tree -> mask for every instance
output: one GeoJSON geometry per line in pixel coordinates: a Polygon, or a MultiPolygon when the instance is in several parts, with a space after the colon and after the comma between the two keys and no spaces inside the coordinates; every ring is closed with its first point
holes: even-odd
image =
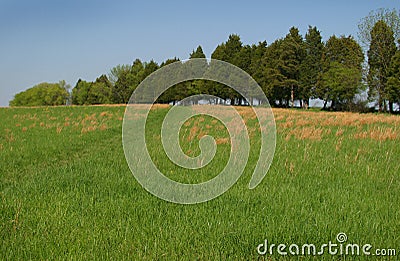
{"type": "Polygon", "coordinates": [[[266,96],[273,105],[277,106],[279,101],[279,106],[283,106],[283,100],[286,99],[284,93],[285,82],[284,84],[285,77],[279,68],[280,64],[282,63],[281,58],[281,54],[283,39],[278,39],[266,48],[265,52],[262,59],[261,68],[263,81],[262,88],[266,96]]]}
{"type": "Polygon", "coordinates": [[[108,78],[110,82],[114,85],[122,74],[130,70],[130,66],[128,65],[118,65],[114,67],[113,67],[108,74],[108,78]]]}
{"type": "Polygon", "coordinates": [[[89,94],[90,88],[91,83],[83,80],[81,79],[79,79],[76,84],[74,88],[72,90],[72,104],[77,105],[83,105],[87,104],[87,99],[89,94]]]}
{"type": "Polygon", "coordinates": [[[304,106],[307,109],[310,97],[314,96],[313,92],[317,84],[319,75],[322,71],[322,56],[324,48],[324,44],[322,41],[322,37],[320,31],[315,27],[309,26],[308,32],[305,37],[304,47],[305,51],[305,57],[300,66],[299,89],[299,95],[301,100],[303,100],[304,106]]]}
{"type": "Polygon", "coordinates": [[[362,88],[361,79],[362,81],[362,66],[364,59],[364,55],[361,47],[351,36],[347,37],[344,36],[338,37],[332,35],[326,43],[322,57],[322,63],[323,71],[319,78],[316,88],[316,96],[324,101],[324,109],[326,109],[327,103],[331,100],[331,108],[336,110],[345,108],[349,108],[349,104],[353,101],[355,94],[359,92],[362,88]]]}
{"type": "Polygon", "coordinates": [[[397,42],[400,38],[400,11],[396,11],[396,9],[391,9],[393,10],[387,9],[382,8],[377,10],[369,12],[369,15],[362,19],[358,24],[358,30],[359,28],[358,36],[359,40],[363,46],[363,47],[368,48],[370,45],[372,39],[371,32],[374,27],[378,21],[383,21],[392,31],[395,39],[397,42]]]}
{"type": "Polygon", "coordinates": [[[390,104],[389,108],[391,113],[393,113],[393,103],[397,102],[396,103],[400,106],[400,49],[397,49],[396,53],[393,57],[391,63],[391,65],[389,71],[389,77],[387,83],[386,89],[385,98],[389,100],[390,104]]]}
{"type": "MultiPolygon", "coordinates": [[[[393,31],[391,29],[383,20],[379,20],[374,26],[371,31],[371,40],[368,52],[368,61],[369,69],[368,73],[369,95],[370,98],[377,98],[380,113],[386,109],[386,99],[385,101],[387,82],[389,75],[389,67],[390,67],[392,58],[396,52],[396,48],[393,31]]],[[[393,110],[392,101],[389,101],[391,111],[393,110]]]]}
{"type": "Polygon", "coordinates": [[[190,55],[190,59],[197,58],[206,58],[206,57],[201,46],[199,45],[195,51],[194,49],[190,55]]]}
{"type": "MultiPolygon", "coordinates": [[[[207,88],[206,81],[204,80],[194,80],[183,83],[184,93],[185,91],[185,97],[202,94],[207,94],[207,88]]],[[[191,53],[189,59],[204,58],[202,59],[206,58],[206,56],[203,51],[202,47],[199,45],[196,50],[191,53]]],[[[205,68],[203,67],[207,67],[207,63],[205,61],[204,63],[198,64],[196,69],[201,70],[205,68]],[[198,67],[199,65],[202,67],[198,67]]],[[[198,103],[198,100],[195,100],[196,103],[198,103]]]]}
{"type": "MultiPolygon", "coordinates": [[[[245,70],[247,69],[243,67],[247,67],[250,63],[249,56],[246,62],[242,56],[246,51],[242,51],[243,45],[240,39],[240,36],[235,34],[231,34],[226,42],[218,45],[212,54],[210,58],[228,62],[241,68],[245,70]]],[[[236,91],[231,88],[221,84],[213,83],[212,82],[214,91],[210,88],[206,88],[212,92],[211,94],[215,95],[225,100],[229,99],[232,106],[233,104],[239,105],[242,104],[242,99],[240,95],[236,91]]],[[[212,69],[212,61],[210,67],[212,69]]]]}
{"type": "MultiPolygon", "coordinates": [[[[176,86],[173,86],[162,93],[160,97],[158,98],[157,103],[168,103],[173,102],[175,105],[175,95],[177,91],[176,88],[176,86]]],[[[176,62],[181,61],[177,58],[176,57],[168,59],[160,64],[160,68],[176,62]]]]}
{"type": "Polygon", "coordinates": [[[65,80],[60,80],[62,81],[58,81],[60,82],[58,83],[60,87],[64,89],[68,94],[68,96],[66,100],[66,105],[70,105],[72,103],[72,99],[71,86],[70,84],[67,84],[65,80]]]}
{"type": "Polygon", "coordinates": [[[118,79],[112,88],[112,102],[120,104],[124,103],[128,103],[129,100],[133,92],[143,79],[152,72],[153,69],[149,68],[152,67],[154,62],[151,62],[151,66],[141,63],[140,59],[136,59],[133,63],[129,70],[122,70],[120,74],[118,79]],[[145,67],[147,67],[147,71],[145,71],[145,67]]]}
{"type": "Polygon", "coordinates": [[[110,81],[108,79],[106,75],[102,75],[96,79],[96,81],[91,84],[87,101],[88,104],[110,104],[112,100],[112,85],[110,81]]]}
{"type": "Polygon", "coordinates": [[[248,72],[258,83],[261,86],[265,84],[265,81],[263,81],[263,68],[264,70],[263,58],[267,50],[267,43],[268,42],[264,41],[263,42],[259,42],[256,46],[254,43],[251,47],[251,59],[250,64],[248,70],[248,72]]]}
{"type": "Polygon", "coordinates": [[[332,102],[332,107],[336,110],[349,110],[353,100],[358,91],[360,84],[362,75],[360,71],[356,68],[352,67],[347,67],[343,64],[338,62],[332,62],[330,65],[328,70],[322,75],[321,84],[325,86],[329,86],[327,93],[329,96],[329,98],[332,102]]]}
{"type": "Polygon", "coordinates": [[[14,99],[10,101],[10,106],[44,106],[65,105],[66,101],[69,95],[65,88],[61,87],[59,83],[49,83],[45,82],[34,86],[26,90],[15,95],[14,99]]]}
{"type": "Polygon", "coordinates": [[[75,87],[72,92],[72,103],[76,105],[82,105],[103,104],[107,104],[111,103],[112,97],[112,84],[108,79],[106,75],[102,75],[96,79],[95,82],[89,82],[79,79],[75,87]]]}
{"type": "Polygon", "coordinates": [[[300,75],[300,66],[304,58],[303,39],[296,27],[292,27],[289,32],[286,36],[282,41],[280,61],[278,67],[284,77],[284,88],[283,92],[285,93],[284,97],[286,98],[288,104],[291,100],[291,106],[294,107],[294,101],[299,98],[298,92],[300,75]]]}
{"type": "MultiPolygon", "coordinates": [[[[264,92],[268,98],[269,93],[266,92],[267,84],[265,80],[264,73],[265,66],[263,63],[263,58],[267,50],[267,43],[268,42],[264,41],[263,42],[259,42],[257,45],[253,44],[250,48],[250,62],[248,66],[247,71],[258,84],[264,92]]],[[[250,104],[253,105],[254,101],[253,96],[255,95],[250,94],[250,104]]]]}

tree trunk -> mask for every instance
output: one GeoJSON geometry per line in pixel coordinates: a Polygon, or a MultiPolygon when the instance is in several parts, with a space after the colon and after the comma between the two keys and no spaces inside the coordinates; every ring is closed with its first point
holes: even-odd
{"type": "Polygon", "coordinates": [[[306,110],[308,110],[309,106],[308,102],[309,104],[308,99],[306,100],[307,99],[303,100],[303,106],[305,107],[302,107],[306,110]]]}
{"type": "Polygon", "coordinates": [[[393,106],[393,102],[389,100],[389,111],[392,115],[394,111],[393,106]]]}
{"type": "Polygon", "coordinates": [[[380,94],[377,95],[379,95],[378,100],[378,110],[379,112],[383,112],[383,102],[380,94]]]}
{"type": "Polygon", "coordinates": [[[292,84],[291,89],[291,104],[292,102],[291,106],[293,109],[294,105],[294,87],[292,84]]]}
{"type": "Polygon", "coordinates": [[[328,99],[327,98],[324,102],[323,110],[326,110],[326,106],[327,106],[328,99]]]}
{"type": "Polygon", "coordinates": [[[336,110],[336,101],[334,98],[331,103],[331,108],[330,106],[331,110],[336,110]]]}

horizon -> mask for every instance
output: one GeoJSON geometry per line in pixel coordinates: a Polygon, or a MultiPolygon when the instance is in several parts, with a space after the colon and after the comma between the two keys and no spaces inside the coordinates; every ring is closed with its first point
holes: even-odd
{"type": "Polygon", "coordinates": [[[143,61],[153,60],[159,64],[169,58],[177,57],[182,60],[189,58],[190,53],[200,44],[208,58],[217,46],[226,40],[230,34],[238,34],[244,44],[256,44],[265,40],[269,44],[287,34],[291,26],[298,27],[303,37],[309,25],[318,27],[325,41],[332,35],[351,35],[357,40],[357,23],[372,11],[380,8],[399,9],[399,2],[391,0],[369,3],[358,1],[315,2],[308,1],[301,3],[292,0],[273,4],[256,1],[235,4],[224,1],[219,2],[203,1],[201,6],[185,1],[170,3],[163,2],[157,5],[150,3],[134,3],[127,1],[108,3],[104,1],[68,2],[60,2],[45,0],[38,3],[23,1],[5,1],[0,4],[0,31],[4,37],[0,46],[2,61],[0,69],[4,75],[0,80],[0,107],[8,107],[10,101],[16,94],[42,82],[56,82],[64,80],[73,87],[79,79],[92,81],[103,74],[107,75],[112,68],[119,64],[131,64],[137,58],[143,61]]]}

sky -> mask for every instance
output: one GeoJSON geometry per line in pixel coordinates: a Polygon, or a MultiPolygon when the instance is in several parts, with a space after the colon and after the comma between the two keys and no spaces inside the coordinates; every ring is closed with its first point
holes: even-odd
{"type": "Polygon", "coordinates": [[[400,0],[342,0],[330,1],[320,0],[240,1],[210,0],[196,1],[187,0],[155,1],[142,1],[66,0],[0,0],[0,107],[7,106],[16,93],[23,91],[41,82],[57,82],[64,80],[73,87],[79,79],[93,81],[102,74],[108,74],[113,67],[119,64],[131,64],[137,58],[146,61],[154,60],[159,63],[169,58],[187,59],[192,51],[200,44],[208,58],[216,47],[227,39],[231,33],[238,34],[244,44],[251,44],[266,40],[269,43],[286,35],[292,25],[298,27],[301,33],[305,34],[309,25],[317,26],[325,41],[332,35],[357,35],[357,23],[372,11],[379,8],[400,9],[400,0]]]}

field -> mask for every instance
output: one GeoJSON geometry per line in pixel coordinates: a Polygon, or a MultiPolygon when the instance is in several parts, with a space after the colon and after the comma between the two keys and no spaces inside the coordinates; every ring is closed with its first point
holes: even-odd
{"type": "MultiPolygon", "coordinates": [[[[249,126],[252,150],[244,173],[236,184],[222,196],[208,202],[194,205],[181,205],[163,201],[144,190],[132,175],[126,162],[122,146],[121,131],[125,106],[93,106],[89,107],[0,108],[0,205],[0,260],[34,259],[195,260],[221,260],[288,259],[277,254],[261,256],[257,253],[256,247],[265,241],[276,244],[314,244],[318,246],[335,240],[339,232],[347,233],[348,243],[371,244],[374,248],[395,249],[400,257],[400,163],[400,116],[342,113],[274,109],[277,131],[277,143],[275,157],[267,175],[259,186],[250,191],[247,186],[256,162],[259,144],[259,133],[249,108],[238,108],[249,126]]],[[[149,116],[147,138],[150,153],[158,167],[172,179],[188,183],[206,181],[225,166],[230,146],[223,126],[212,118],[200,116],[187,121],[181,132],[181,146],[188,155],[195,156],[199,153],[198,139],[207,134],[215,136],[218,146],[216,157],[208,166],[191,174],[169,162],[159,145],[160,135],[158,127],[168,110],[166,106],[156,106],[149,116]]],[[[322,256],[304,256],[299,259],[359,259],[355,256],[331,256],[326,253],[322,256]]]]}

